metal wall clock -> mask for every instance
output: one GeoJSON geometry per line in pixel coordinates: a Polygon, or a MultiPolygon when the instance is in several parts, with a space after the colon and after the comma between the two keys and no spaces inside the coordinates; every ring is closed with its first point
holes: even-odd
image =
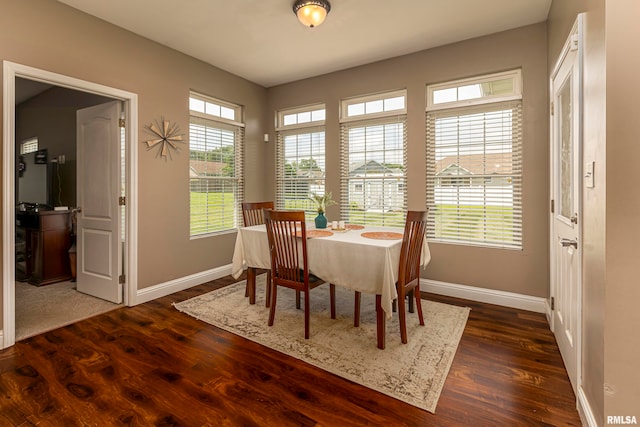
{"type": "Polygon", "coordinates": [[[157,156],[161,156],[165,158],[171,158],[171,150],[178,150],[177,143],[184,143],[183,134],[180,134],[179,126],[175,123],[171,124],[170,121],[166,120],[162,117],[159,123],[157,120],[149,125],[145,125],[145,129],[150,133],[156,137],[145,142],[149,151],[158,145],[158,149],[157,156]]]}

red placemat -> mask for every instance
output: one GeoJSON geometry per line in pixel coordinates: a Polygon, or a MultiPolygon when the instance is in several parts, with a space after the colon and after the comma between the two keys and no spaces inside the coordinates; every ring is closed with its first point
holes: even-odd
{"type": "Polygon", "coordinates": [[[345,227],[348,230],[359,230],[364,229],[364,226],[355,224],[346,224],[345,227]]]}
{"type": "Polygon", "coordinates": [[[393,240],[400,239],[404,238],[402,233],[390,232],[366,232],[361,234],[362,237],[373,239],[382,240],[393,240]]]}
{"type": "MultiPolygon", "coordinates": [[[[334,234],[333,233],[333,232],[326,230],[321,230],[315,229],[313,230],[307,230],[306,234],[307,238],[324,237],[328,237],[334,234]]],[[[297,231],[296,234],[299,237],[301,237],[301,231],[297,231]]]]}

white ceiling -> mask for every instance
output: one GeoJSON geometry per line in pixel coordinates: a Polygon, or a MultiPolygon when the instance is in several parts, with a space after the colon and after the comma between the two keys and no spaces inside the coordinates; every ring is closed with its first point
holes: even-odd
{"type": "Polygon", "coordinates": [[[551,0],[331,0],[331,11],[322,26],[310,29],[299,23],[292,10],[293,0],[58,0],[68,5],[266,87],[272,86],[485,35],[547,20],[551,0]]]}

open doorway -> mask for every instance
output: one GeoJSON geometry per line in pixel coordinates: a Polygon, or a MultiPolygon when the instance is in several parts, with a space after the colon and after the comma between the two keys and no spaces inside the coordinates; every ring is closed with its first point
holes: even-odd
{"type": "MultiPolygon", "coordinates": [[[[119,130],[115,150],[121,173],[117,174],[119,182],[111,182],[112,187],[123,190],[118,194],[127,195],[127,207],[116,208],[120,213],[113,217],[122,224],[119,235],[117,256],[120,262],[116,276],[124,293],[122,301],[129,306],[135,294],[135,257],[136,247],[132,237],[136,235],[135,211],[136,191],[135,145],[137,106],[137,98],[134,94],[4,61],[4,112],[4,208],[3,241],[3,348],[24,337],[24,332],[18,323],[24,314],[21,305],[44,300],[48,306],[57,305],[49,295],[59,294],[65,303],[74,305],[65,324],[106,310],[109,303],[75,292],[73,261],[67,252],[71,248],[75,237],[70,226],[79,201],[77,188],[87,186],[75,181],[80,168],[76,160],[76,111],[97,105],[117,104],[118,112],[114,122],[132,124],[119,130]],[[37,229],[43,218],[49,223],[62,226],[57,237],[51,238],[53,248],[41,249],[50,241],[45,241],[44,232],[49,236],[56,232],[47,225],[46,231],[37,229]],[[20,245],[38,243],[37,238],[41,238],[37,260],[33,258],[33,249],[27,266],[20,245]],[[36,225],[22,223],[29,218],[38,218],[36,225]],[[25,239],[24,228],[30,228],[32,236],[25,239]],[[87,307],[82,307],[83,297],[87,298],[87,307]],[[32,301],[20,301],[26,295],[32,301]],[[23,284],[27,285],[27,294],[23,292],[23,284]]],[[[46,316],[41,316],[45,321],[40,332],[52,329],[46,322],[46,316]]]]}
{"type": "MultiPolygon", "coordinates": [[[[78,291],[76,284],[76,230],[78,161],[77,157],[76,118],[78,110],[111,102],[112,98],[17,77],[15,81],[15,139],[18,162],[15,186],[16,215],[15,248],[16,265],[15,275],[15,337],[16,341],[119,307],[117,303],[112,303],[78,291]]],[[[126,141],[121,137],[121,146],[126,141]]]]}

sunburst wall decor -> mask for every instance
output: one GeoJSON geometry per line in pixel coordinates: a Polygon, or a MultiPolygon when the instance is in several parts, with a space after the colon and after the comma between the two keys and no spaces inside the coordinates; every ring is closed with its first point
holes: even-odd
{"type": "Polygon", "coordinates": [[[166,158],[171,158],[171,149],[178,150],[176,143],[184,143],[183,136],[180,132],[179,126],[175,123],[171,124],[169,120],[165,120],[163,116],[160,121],[161,122],[155,121],[149,125],[145,125],[145,129],[158,138],[156,138],[149,140],[143,142],[147,144],[147,149],[150,150],[157,145],[160,147],[158,151],[157,155],[166,158]]]}

